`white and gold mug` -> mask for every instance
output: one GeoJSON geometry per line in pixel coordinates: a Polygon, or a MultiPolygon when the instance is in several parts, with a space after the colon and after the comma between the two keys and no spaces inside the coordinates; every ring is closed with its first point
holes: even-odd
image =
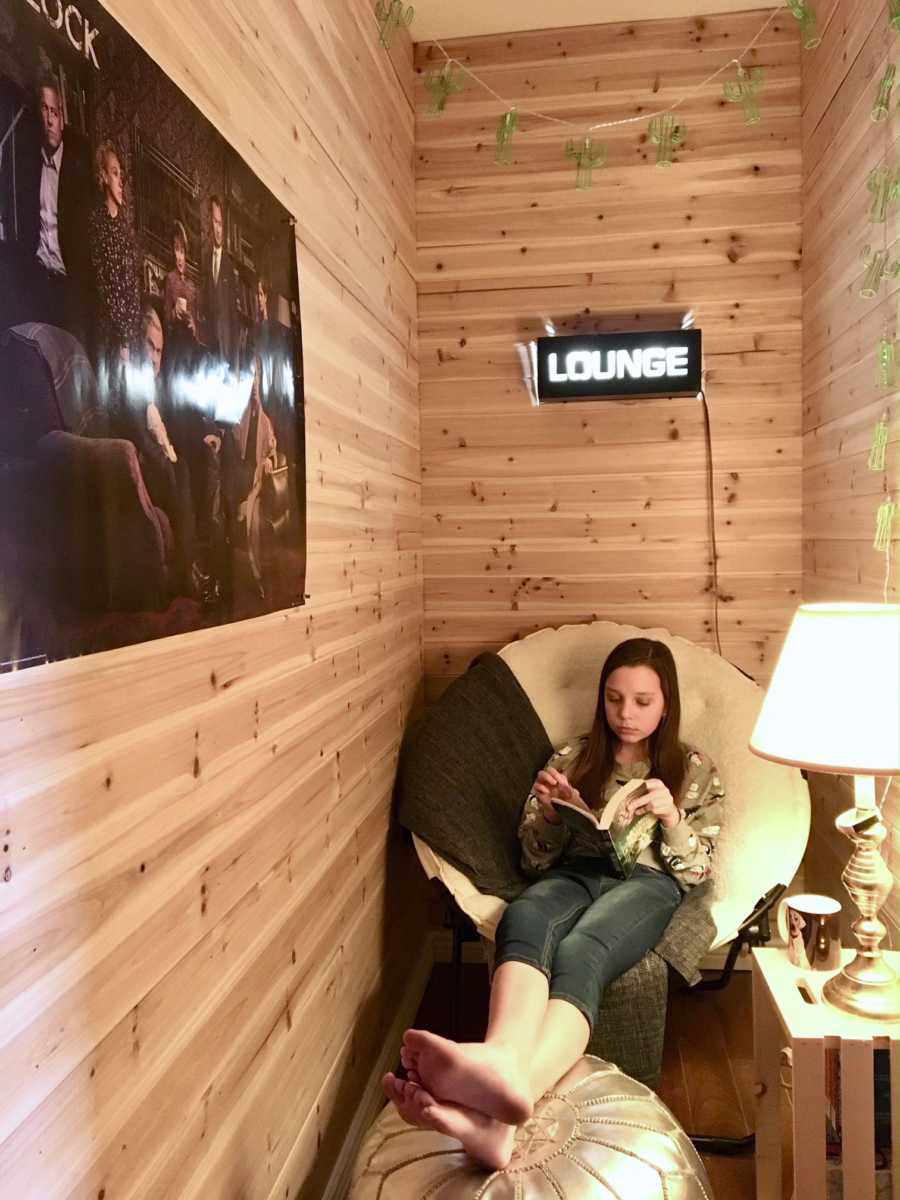
{"type": "Polygon", "coordinates": [[[841,907],[839,902],[827,896],[815,894],[798,894],[781,899],[777,912],[777,924],[780,936],[787,946],[788,957],[793,965],[802,969],[833,971],[840,967],[841,949],[839,922],[841,907]]]}

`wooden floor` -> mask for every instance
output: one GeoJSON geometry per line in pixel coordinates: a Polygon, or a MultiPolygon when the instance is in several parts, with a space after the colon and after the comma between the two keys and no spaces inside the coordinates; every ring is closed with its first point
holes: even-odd
{"type": "MultiPolygon", "coordinates": [[[[740,1137],[753,1129],[754,1096],[753,1087],[751,976],[749,971],[735,972],[727,988],[717,992],[680,991],[670,996],[663,1073],[658,1093],[687,1131],[740,1137]]],[[[716,1200],[755,1200],[755,1173],[752,1153],[739,1156],[704,1156],[716,1200]]],[[[464,966],[463,1001],[460,1017],[460,1040],[481,1040],[485,1028],[489,990],[486,966],[468,963],[464,966]]],[[[419,1026],[448,1036],[450,966],[436,963],[416,1020],[419,1026]]],[[[790,1199],[790,1106],[785,1095],[782,1107],[785,1154],[785,1168],[782,1200],[790,1199]]]]}

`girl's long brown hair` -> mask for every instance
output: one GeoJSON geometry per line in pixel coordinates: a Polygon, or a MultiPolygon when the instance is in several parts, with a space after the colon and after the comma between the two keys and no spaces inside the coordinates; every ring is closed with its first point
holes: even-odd
{"type": "Polygon", "coordinates": [[[665,716],[649,739],[650,765],[649,777],[662,779],[678,804],[685,775],[684,751],[679,738],[680,716],[680,698],[676,666],[670,650],[664,643],[647,638],[634,638],[622,642],[611,651],[602,668],[599,684],[597,707],[587,743],[575,766],[571,781],[579,790],[586,802],[595,806],[601,801],[606,786],[613,772],[617,739],[607,722],[604,702],[606,685],[610,675],[620,667],[648,666],[658,675],[663,695],[665,716]]]}

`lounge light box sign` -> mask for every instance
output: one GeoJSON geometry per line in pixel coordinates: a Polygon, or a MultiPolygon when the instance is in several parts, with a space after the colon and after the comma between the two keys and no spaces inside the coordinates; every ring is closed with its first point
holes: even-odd
{"type": "Polygon", "coordinates": [[[590,399],[616,399],[661,396],[696,395],[701,389],[702,353],[701,330],[692,329],[655,332],[621,333],[543,337],[531,344],[538,403],[590,399]]]}

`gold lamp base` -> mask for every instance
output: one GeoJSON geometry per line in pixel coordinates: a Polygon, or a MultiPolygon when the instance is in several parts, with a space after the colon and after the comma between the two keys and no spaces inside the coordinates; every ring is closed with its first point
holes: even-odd
{"type": "Polygon", "coordinates": [[[842,882],[862,915],[853,923],[852,928],[860,947],[854,959],[825,983],[823,997],[837,1008],[871,1020],[900,1021],[900,980],[884,960],[879,946],[887,929],[877,916],[892,888],[893,880],[879,850],[888,832],[876,806],[848,809],[835,820],[836,828],[855,843],[854,851],[842,874],[842,882]]]}
{"type": "Polygon", "coordinates": [[[835,1007],[865,1018],[895,1022],[900,1021],[900,980],[880,957],[873,962],[859,954],[848,965],[825,983],[823,996],[835,1007]]]}

